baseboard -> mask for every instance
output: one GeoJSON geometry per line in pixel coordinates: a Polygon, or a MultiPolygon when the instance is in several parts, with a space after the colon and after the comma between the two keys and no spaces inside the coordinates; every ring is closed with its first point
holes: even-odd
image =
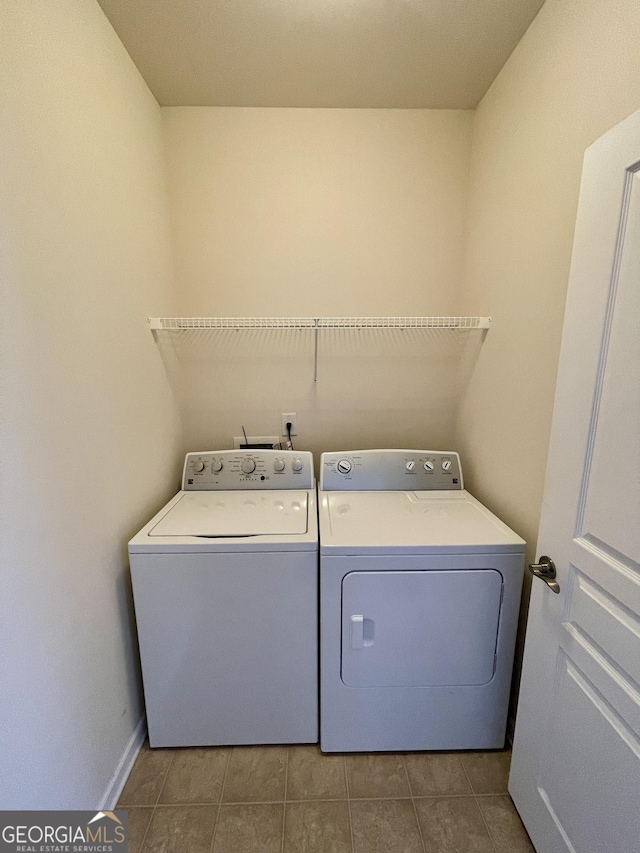
{"type": "Polygon", "coordinates": [[[106,790],[101,802],[97,807],[101,810],[113,810],[116,804],[146,737],[147,730],[146,717],[143,713],[126,747],[106,790]]]}

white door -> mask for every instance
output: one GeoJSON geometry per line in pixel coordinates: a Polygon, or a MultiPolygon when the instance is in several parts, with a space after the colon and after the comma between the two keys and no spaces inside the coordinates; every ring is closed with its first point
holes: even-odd
{"type": "Polygon", "coordinates": [[[509,789],[538,853],[632,853],[640,850],[640,113],[635,113],[591,146],[586,153],[573,254],[538,549],[555,562],[560,590],[558,595],[541,580],[534,578],[509,789]]]}

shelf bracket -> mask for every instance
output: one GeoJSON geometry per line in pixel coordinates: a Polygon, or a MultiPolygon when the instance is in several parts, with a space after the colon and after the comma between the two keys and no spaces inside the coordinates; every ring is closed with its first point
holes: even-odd
{"type": "Polygon", "coordinates": [[[313,379],[314,383],[317,382],[317,378],[318,372],[317,368],[318,366],[318,344],[319,322],[319,318],[314,318],[314,368],[313,379]]]}

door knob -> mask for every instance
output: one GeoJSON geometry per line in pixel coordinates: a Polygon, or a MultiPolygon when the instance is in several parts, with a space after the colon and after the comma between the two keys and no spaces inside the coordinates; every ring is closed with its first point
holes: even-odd
{"type": "Polygon", "coordinates": [[[556,579],[556,568],[552,559],[547,556],[541,556],[539,563],[529,564],[528,568],[533,575],[542,579],[554,593],[560,594],[560,587],[556,579]]]}

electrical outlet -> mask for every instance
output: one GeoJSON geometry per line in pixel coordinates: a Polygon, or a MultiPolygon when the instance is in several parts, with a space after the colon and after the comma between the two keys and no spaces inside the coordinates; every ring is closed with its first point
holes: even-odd
{"type": "Polygon", "coordinates": [[[293,436],[297,435],[296,413],[282,413],[281,418],[281,436],[288,436],[287,423],[291,423],[291,435],[293,436]]]}

